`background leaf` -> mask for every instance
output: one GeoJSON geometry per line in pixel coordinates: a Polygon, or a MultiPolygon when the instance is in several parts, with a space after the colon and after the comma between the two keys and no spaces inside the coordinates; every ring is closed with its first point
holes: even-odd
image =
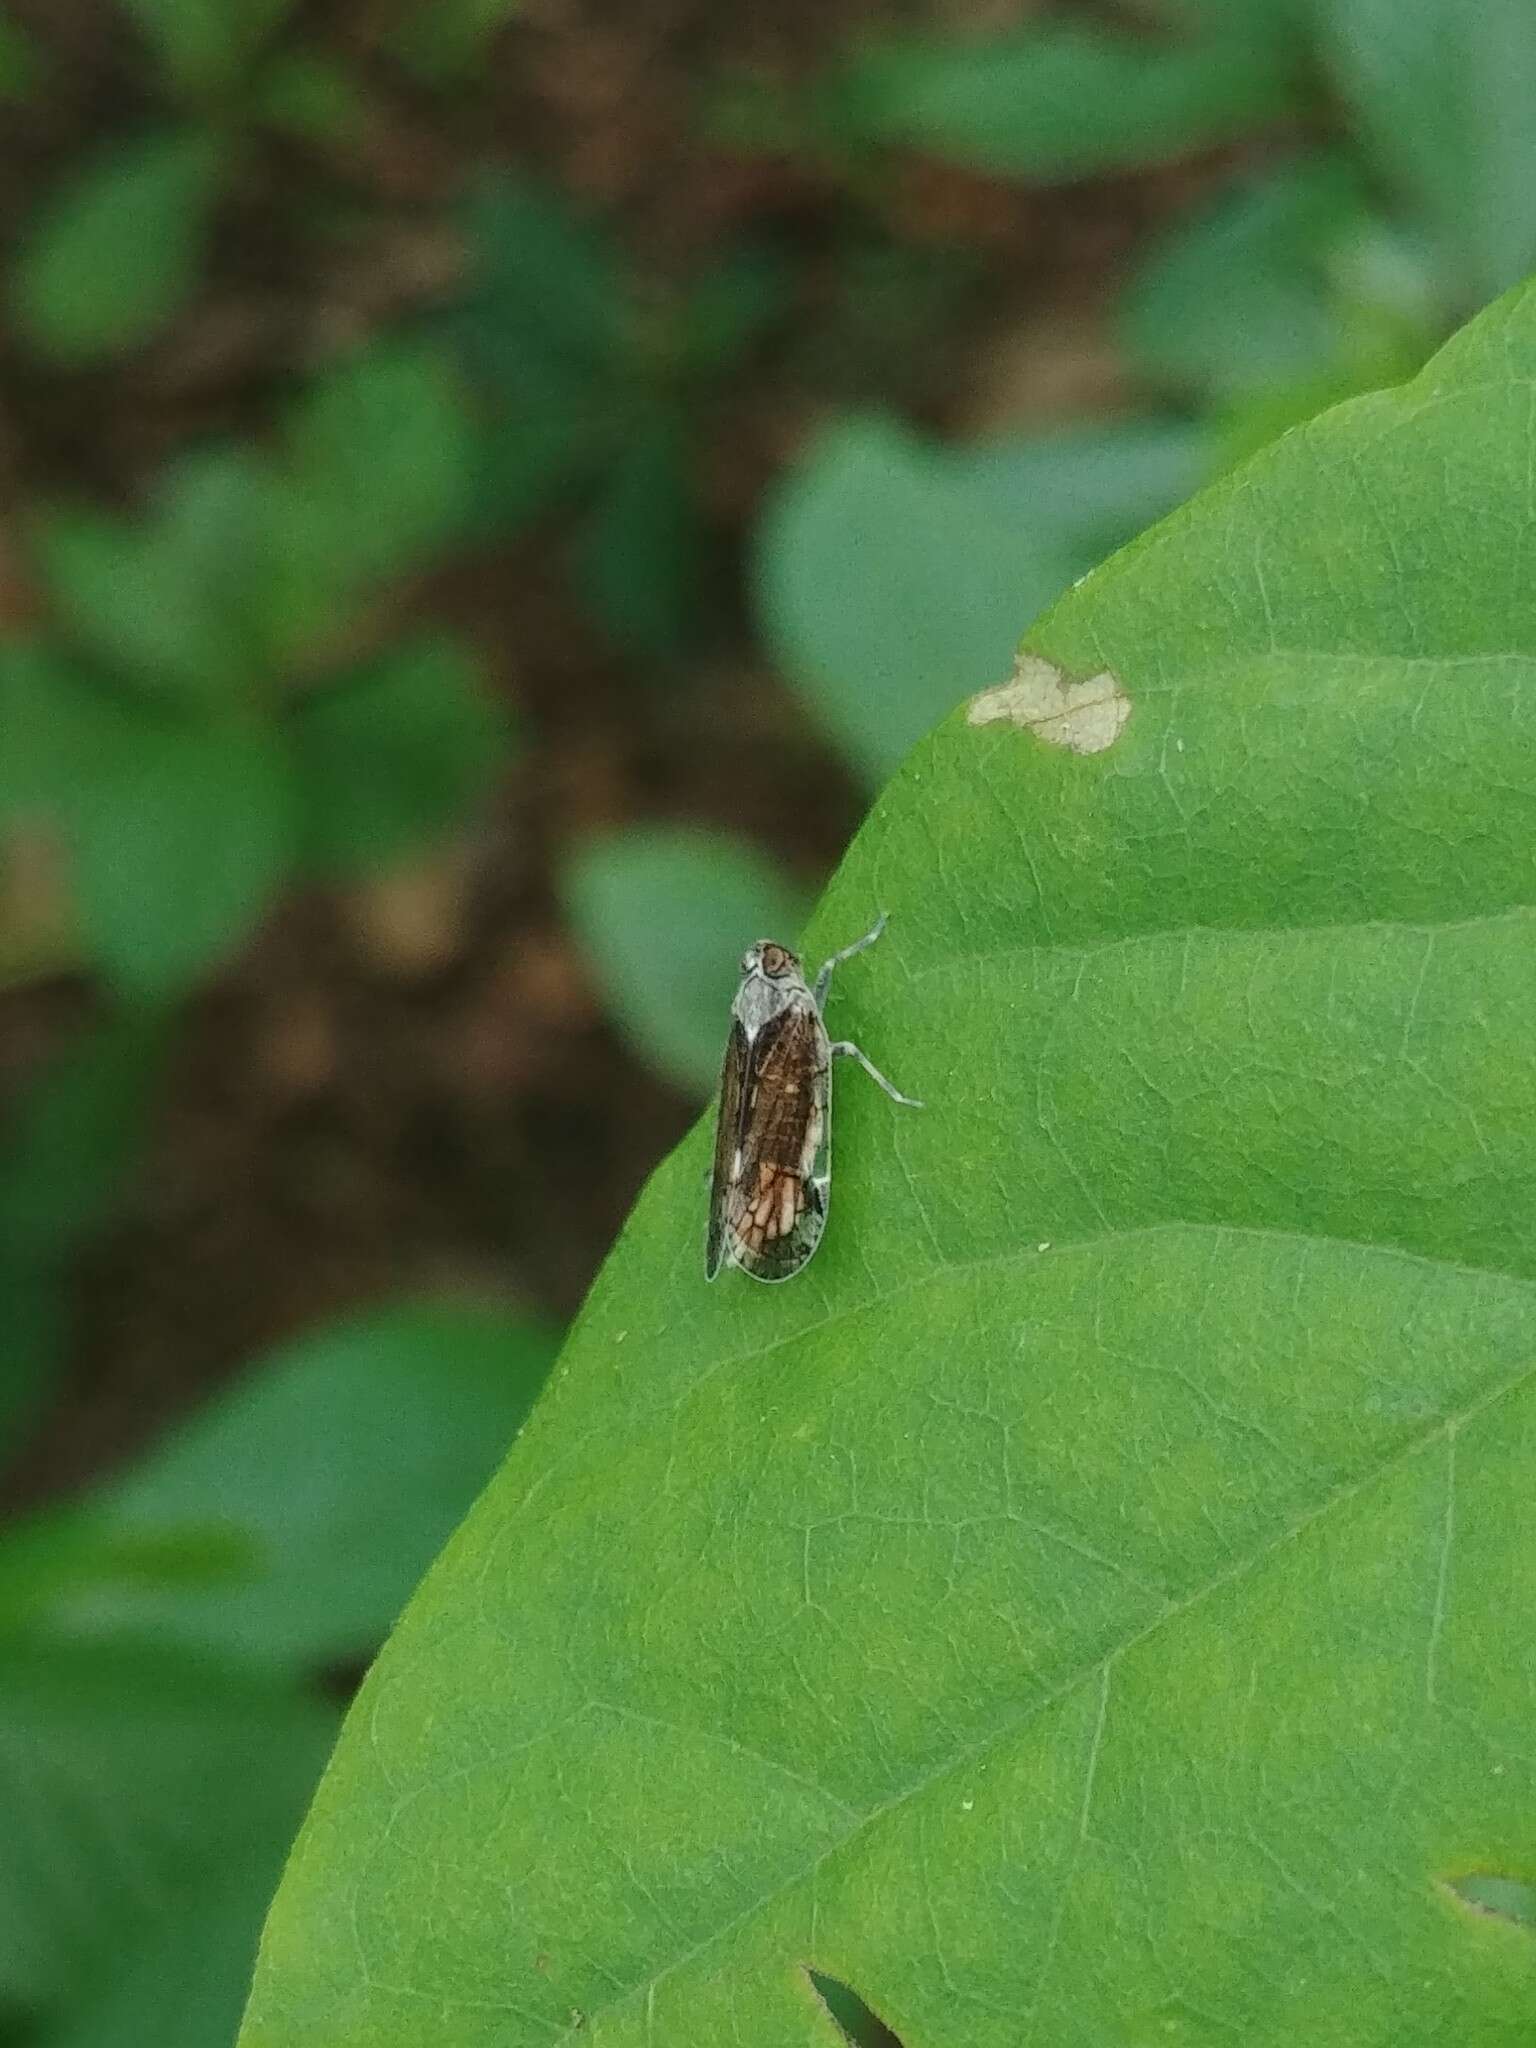
{"type": "Polygon", "coordinates": [[[252,102],[261,119],[282,132],[319,143],[359,145],[368,135],[372,112],[368,91],[356,73],[344,63],[307,50],[285,52],[264,65],[252,88],[252,102]]]}
{"type": "Polygon", "coordinates": [[[792,944],[808,905],[761,850],[731,835],[689,829],[633,827],[593,837],[582,844],[565,864],[564,897],[572,925],[595,965],[605,998],[636,1050],[690,1096],[703,1096],[717,1085],[741,952],[756,938],[770,935],[792,944]]]}
{"type": "Polygon", "coordinates": [[[925,743],[875,809],[813,925],[813,954],[887,906],[891,931],[834,994],[838,1022],[931,1105],[918,1115],[844,1080],[828,1241],[794,1287],[705,1286],[695,1256],[707,1126],[656,1176],[513,1456],[432,1574],[364,1689],[270,1919],[243,2044],[532,2041],[824,2043],[808,1969],[838,1980],[910,2043],[1286,2042],[1346,2032],[1354,2048],[1524,2038],[1536,1984],[1530,1934],[1456,1898],[1452,1876],[1528,1870],[1536,1807],[1522,1762],[1536,1691],[1528,1634],[1529,1543],[1508,1505],[1536,1483],[1536,1257],[1527,1223],[1536,1167],[1530,830],[1536,798],[1536,594],[1509,551],[1529,509],[1536,290],[1475,322],[1410,385],[1311,421],[1074,588],[1032,632],[1037,662],[925,743]],[[1085,728],[1060,708],[1074,678],[1128,716],[1085,728]]]}
{"type": "Polygon", "coordinates": [[[269,546],[265,472],[249,453],[219,448],[185,458],[162,480],[158,501],[135,523],[76,507],[50,513],[37,527],[37,550],[54,598],[74,639],[91,655],[134,682],[137,689],[172,703],[204,705],[251,695],[255,685],[269,682],[259,602],[269,546]]]}
{"type": "Polygon", "coordinates": [[[155,1638],[254,1664],[303,1665],[365,1656],[391,1626],[411,1589],[502,1456],[537,1394],[554,1352],[553,1338],[528,1320],[488,1308],[421,1300],[307,1333],[246,1375],[93,1504],[93,1524],[120,1539],[151,1543],[158,1533],[199,1525],[229,1530],[251,1562],[234,1582],[145,1587],[126,1582],[78,1595],[53,1610],[55,1628],[155,1638]]]}
{"type": "Polygon", "coordinates": [[[629,287],[609,241],[562,197],[529,180],[503,176],[483,182],[465,213],[475,286],[447,327],[473,384],[483,395],[488,416],[478,440],[476,508],[482,526],[513,532],[574,482],[592,475],[619,440],[630,396],[620,388],[626,366],[626,338],[632,315],[629,287]]]}
{"type": "Polygon", "coordinates": [[[294,8],[295,0],[122,0],[127,9],[177,85],[193,94],[202,95],[230,87],[294,8]]]}
{"type": "Polygon", "coordinates": [[[760,527],[756,577],[764,631],[812,709],[851,758],[875,777],[889,771],[918,736],[962,695],[998,678],[1007,668],[1020,622],[1195,484],[1203,446],[1195,432],[1161,425],[1113,427],[961,451],[937,449],[889,420],[853,418],[826,432],[780,488],[760,527]]]}
{"type": "Polygon", "coordinates": [[[124,1173],[141,1142],[168,1043],[163,1018],[131,1013],[110,1018],[71,1045],[10,1105],[0,1142],[0,1320],[0,1467],[4,1466],[59,1360],[67,1325],[63,1295],[69,1256],[110,1211],[124,1173]]]}
{"type": "Polygon", "coordinates": [[[291,726],[302,791],[304,858],[316,872],[344,876],[384,866],[447,832],[490,787],[504,760],[508,742],[505,717],[481,686],[469,657],[451,641],[423,638],[396,647],[297,700],[291,726]]]}
{"type": "Polygon", "coordinates": [[[0,11],[0,102],[19,102],[25,100],[37,85],[41,68],[36,48],[7,11],[0,11]]]}
{"type": "Polygon", "coordinates": [[[181,720],[124,710],[117,719],[116,746],[104,745],[70,800],[67,815],[73,886],[87,943],[106,973],[129,996],[158,999],[180,994],[249,931],[294,857],[294,771],[277,731],[254,722],[181,720]]]}
{"type": "Polygon", "coordinates": [[[141,1142],[150,1098],[170,1036],[163,1016],[129,1010],[86,1032],[36,1080],[9,1113],[0,1154],[0,1239],[9,1254],[37,1266],[61,1265],[65,1255],[102,1221],[125,1170],[141,1142]]]}
{"type": "Polygon", "coordinates": [[[388,44],[393,55],[419,77],[438,86],[457,79],[484,54],[494,35],[518,13],[521,0],[437,0],[429,11],[411,6],[403,8],[388,44]]]}
{"type": "Polygon", "coordinates": [[[702,569],[706,539],[688,468],[686,438],[682,421],[663,415],[641,426],[602,479],[595,504],[584,520],[575,542],[575,575],[590,610],[622,644],[655,657],[675,653],[696,629],[705,586],[702,569]]]}
{"type": "MultiPolygon", "coordinates": [[[[121,1957],[140,1939],[155,1941],[167,1920],[195,1928],[204,1893],[220,1891],[227,1872],[247,1871],[253,1887],[274,1873],[333,1732],[329,1712],[285,1693],[261,1690],[191,1661],[138,1648],[73,1648],[53,1642],[7,1643],[0,1678],[0,1733],[8,1766],[0,1790],[0,1996],[42,2011],[79,2009],[98,1996],[110,2001],[121,1957]]],[[[216,2018],[236,2015],[247,1955],[226,1978],[216,2018]]]]}
{"type": "Polygon", "coordinates": [[[971,41],[917,37],[876,45],[853,63],[837,94],[848,124],[866,138],[915,145],[954,162],[997,173],[1054,181],[1161,160],[1245,133],[1284,112],[1291,96],[1287,72],[1271,43],[1241,34],[1197,39],[1116,35],[1072,22],[1040,22],[1001,36],[971,41]]]}
{"type": "Polygon", "coordinates": [[[192,288],[200,265],[204,235],[221,183],[222,161],[215,140],[200,130],[177,128],[111,146],[50,194],[24,242],[12,274],[13,314],[29,345],[65,365],[82,365],[144,341],[170,320],[192,288]]]}
{"type": "Polygon", "coordinates": [[[1369,233],[1371,226],[1359,177],[1347,161],[1320,157],[1304,158],[1223,195],[1206,215],[1174,224],[1146,255],[1123,297],[1119,327],[1132,358],[1146,374],[1201,397],[1221,397],[1323,374],[1337,365],[1354,340],[1329,262],[1334,253],[1369,233]]]}
{"type": "Polygon", "coordinates": [[[1517,281],[1536,264],[1536,35],[1523,0],[1312,0],[1312,20],[1320,51],[1382,173],[1435,230],[1445,275],[1464,304],[1475,305],[1517,281]]]}
{"type": "Polygon", "coordinates": [[[374,579],[413,565],[446,537],[462,513],[470,456],[467,423],[445,371],[431,354],[409,348],[376,346],[320,380],[302,399],[291,420],[288,443],[295,486],[326,519],[325,536],[343,575],[374,579]]]}

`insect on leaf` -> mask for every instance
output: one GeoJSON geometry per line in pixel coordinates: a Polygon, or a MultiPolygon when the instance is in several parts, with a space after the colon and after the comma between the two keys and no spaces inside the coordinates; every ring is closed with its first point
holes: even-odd
{"type": "Polygon", "coordinates": [[[1457,1895],[1469,1872],[1529,1883],[1536,1819],[1529,1501],[1536,1495],[1536,964],[1536,581],[1529,569],[1536,288],[1474,321],[1415,380],[1305,423],[1085,580],[1029,631],[1031,655],[1123,708],[1103,744],[1075,746],[1073,720],[950,717],[883,792],[811,925],[812,959],[883,907],[893,930],[832,996],[838,1026],[931,1102],[911,1116],[855,1084],[841,1089],[836,1226],[793,1287],[706,1286],[695,1232],[711,1133],[702,1123],[646,1189],[517,1448],[425,1583],[358,1700],[270,1917],[242,2048],[501,2048],[594,2038],[606,2048],[824,2048],[831,2035],[812,1975],[844,1985],[910,2048],[1221,2048],[1332,2040],[1357,2048],[1519,2048],[1536,2008],[1536,1945],[1526,1924],[1457,1895]]]}

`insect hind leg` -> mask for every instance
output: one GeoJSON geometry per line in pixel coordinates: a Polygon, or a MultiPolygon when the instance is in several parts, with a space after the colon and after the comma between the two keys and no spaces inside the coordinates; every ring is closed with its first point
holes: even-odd
{"type": "Polygon", "coordinates": [[[871,929],[858,939],[836,953],[824,963],[819,972],[813,990],[814,1000],[819,1011],[824,1004],[833,972],[837,966],[875,943],[887,925],[887,914],[882,912],[871,929]]]}
{"type": "Polygon", "coordinates": [[[855,1060],[891,1099],[906,1106],[924,1108],[924,1103],[903,1093],[874,1065],[857,1045],[850,1041],[841,1041],[830,1044],[829,1053],[831,1057],[849,1057],[855,1060]]]}

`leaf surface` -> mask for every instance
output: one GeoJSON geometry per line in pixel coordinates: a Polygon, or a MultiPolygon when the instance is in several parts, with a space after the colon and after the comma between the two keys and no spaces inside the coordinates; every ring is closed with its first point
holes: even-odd
{"type": "Polygon", "coordinates": [[[1464,1889],[1472,1873],[1529,1886],[1536,1858],[1529,1501],[1536,1482],[1536,909],[1536,579],[1531,578],[1536,292],[1494,307],[1405,386],[1301,426],[1069,592],[1029,636],[1035,653],[1128,713],[1081,750],[1082,724],[952,716],[882,795],[812,925],[812,954],[890,910],[882,944],[839,972],[831,1019],[930,1108],[907,1112],[840,1072],[828,1235],[804,1277],[778,1290],[700,1278],[702,1127],[647,1190],[514,1454],[433,1571],[363,1691],[270,1917],[243,2048],[506,2048],[515,2043],[832,2045],[836,2033],[809,1974],[844,1985],[910,2048],[1314,2042],[1361,2048],[1528,2042],[1536,1983],[1531,1929],[1464,1889]]]}

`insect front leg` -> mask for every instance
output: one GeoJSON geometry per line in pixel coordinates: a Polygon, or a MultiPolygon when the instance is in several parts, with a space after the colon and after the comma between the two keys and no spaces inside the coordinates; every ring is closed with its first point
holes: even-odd
{"type": "Polygon", "coordinates": [[[882,912],[873,927],[863,936],[828,959],[821,968],[814,985],[813,996],[818,1010],[822,1010],[835,967],[875,943],[881,935],[887,923],[887,915],[882,912]]]}
{"type": "Polygon", "coordinates": [[[854,1059],[891,1099],[906,1106],[925,1107],[924,1102],[908,1097],[895,1087],[868,1058],[858,1046],[849,1040],[831,1043],[828,1049],[830,1058],[849,1057],[854,1059]]]}

